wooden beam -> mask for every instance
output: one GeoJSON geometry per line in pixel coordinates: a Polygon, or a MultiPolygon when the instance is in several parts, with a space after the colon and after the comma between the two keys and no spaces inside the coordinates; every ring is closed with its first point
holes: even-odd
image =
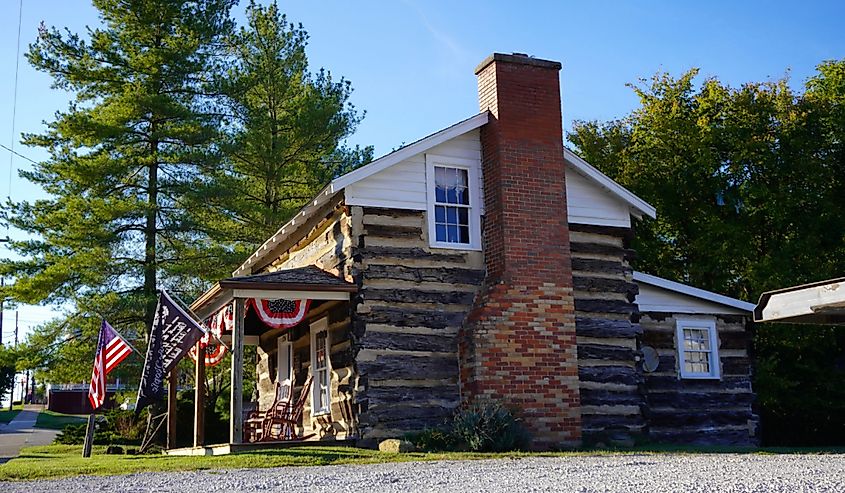
{"type": "Polygon", "coordinates": [[[196,345],[197,351],[197,355],[195,367],[195,391],[194,436],[194,447],[204,446],[205,398],[205,360],[206,348],[199,340],[196,345]]]}
{"type": "Polygon", "coordinates": [[[167,420],[167,448],[170,449],[175,448],[176,442],[176,420],[177,398],[177,387],[178,381],[177,372],[178,370],[174,367],[169,374],[168,379],[167,420]]]}
{"type": "Polygon", "coordinates": [[[350,292],[346,291],[307,291],[285,290],[263,289],[233,289],[233,296],[237,298],[277,299],[286,299],[291,300],[300,299],[323,300],[350,300],[350,292]]]}
{"type": "Polygon", "coordinates": [[[233,332],[233,339],[231,347],[232,353],[231,380],[230,419],[230,443],[235,444],[241,444],[243,441],[243,397],[242,393],[243,385],[243,367],[245,303],[243,298],[235,298],[234,316],[235,326],[233,332]]]}

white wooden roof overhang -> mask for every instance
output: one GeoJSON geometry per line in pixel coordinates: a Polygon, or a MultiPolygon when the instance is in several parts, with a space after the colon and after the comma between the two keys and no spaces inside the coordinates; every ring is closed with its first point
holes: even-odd
{"type": "Polygon", "coordinates": [[[687,298],[702,301],[699,305],[674,303],[665,297],[655,296],[643,288],[635,299],[641,312],[660,312],[700,314],[735,314],[748,315],[754,308],[754,304],[712,292],[641,272],[635,271],[633,275],[633,280],[642,287],[642,285],[652,286],[687,298]]]}
{"type": "Polygon", "coordinates": [[[766,292],[762,294],[757,305],[754,309],[754,322],[769,322],[803,324],[845,325],[845,277],[797,286],[766,292]]]}
{"type": "Polygon", "coordinates": [[[224,279],[218,282],[193,302],[190,308],[200,319],[205,319],[238,298],[275,299],[284,299],[295,300],[300,299],[348,301],[352,293],[358,291],[356,286],[314,266],[283,270],[270,273],[224,279]]]}

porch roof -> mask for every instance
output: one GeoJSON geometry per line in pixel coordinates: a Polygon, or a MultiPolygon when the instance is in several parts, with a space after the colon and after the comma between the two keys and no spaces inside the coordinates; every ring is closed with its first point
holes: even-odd
{"type": "Polygon", "coordinates": [[[357,286],[315,266],[308,266],[298,268],[286,269],[265,273],[227,278],[218,282],[193,302],[190,309],[202,319],[206,318],[236,298],[280,299],[349,300],[350,294],[357,291],[357,286]]]}

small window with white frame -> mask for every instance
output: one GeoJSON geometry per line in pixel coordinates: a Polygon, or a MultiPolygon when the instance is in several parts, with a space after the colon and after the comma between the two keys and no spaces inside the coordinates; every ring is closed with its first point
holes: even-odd
{"type": "Polygon", "coordinates": [[[331,379],[330,344],[327,319],[323,318],[311,324],[311,364],[312,386],[312,415],[321,415],[330,413],[331,405],[331,379]]]}
{"type": "Polygon", "coordinates": [[[720,379],[720,362],[718,352],[718,343],[715,320],[711,318],[680,318],[676,323],[680,374],[681,378],[694,379],[720,379]]]}
{"type": "Polygon", "coordinates": [[[430,243],[433,247],[467,249],[480,249],[480,202],[478,190],[479,182],[477,172],[477,163],[467,160],[426,155],[427,170],[426,174],[428,193],[428,219],[430,243]]]}

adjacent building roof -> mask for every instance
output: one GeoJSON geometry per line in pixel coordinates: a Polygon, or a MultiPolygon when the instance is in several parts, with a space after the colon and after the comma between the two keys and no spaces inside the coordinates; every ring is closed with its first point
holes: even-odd
{"type": "Polygon", "coordinates": [[[766,292],[762,294],[757,305],[754,309],[754,320],[758,322],[768,322],[808,324],[845,325],[845,277],[766,292]]]}
{"type": "Polygon", "coordinates": [[[664,312],[687,313],[723,313],[723,311],[711,311],[720,306],[730,308],[729,313],[751,313],[756,305],[750,303],[655,276],[635,271],[632,279],[640,285],[641,289],[636,301],[642,312],[664,312]],[[677,294],[673,297],[662,296],[658,291],[650,290],[649,286],[677,294]]]}
{"type": "MultiPolygon", "coordinates": [[[[333,180],[324,189],[295,216],[262,244],[232,275],[242,275],[250,272],[251,267],[268,255],[278,243],[284,239],[312,214],[345,188],[416,155],[424,152],[449,140],[481,127],[489,121],[490,113],[486,111],[466,119],[400,148],[362,167],[345,174],[333,180]]],[[[632,215],[639,218],[645,215],[653,218],[657,215],[655,208],[605,175],[569,150],[565,148],[564,153],[565,162],[577,172],[627,204],[632,215]]]]}

